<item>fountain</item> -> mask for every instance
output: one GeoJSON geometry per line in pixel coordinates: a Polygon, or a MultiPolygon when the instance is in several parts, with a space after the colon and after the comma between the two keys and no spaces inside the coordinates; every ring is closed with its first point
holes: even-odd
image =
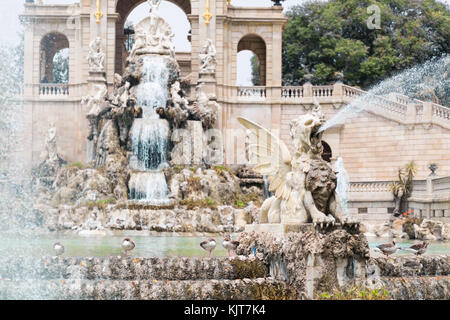
{"type": "Polygon", "coordinates": [[[151,204],[165,204],[169,203],[167,185],[164,174],[161,170],[164,166],[167,166],[167,159],[169,132],[169,123],[165,120],[160,118],[156,111],[156,107],[166,106],[168,97],[167,82],[168,84],[169,71],[163,59],[159,57],[144,56],[143,61],[143,67],[141,83],[136,88],[136,97],[137,105],[143,109],[143,117],[139,119],[135,119],[131,129],[132,159],[130,159],[131,168],[141,172],[132,172],[129,184],[130,194],[130,199],[151,204]]]}
{"type": "MultiPolygon", "coordinates": [[[[8,237],[0,242],[0,298],[69,299],[312,299],[321,290],[344,287],[350,284],[367,285],[366,281],[377,282],[392,289],[393,297],[403,297],[398,285],[402,276],[416,273],[423,276],[448,274],[449,264],[446,258],[397,259],[393,261],[369,258],[369,245],[356,220],[347,215],[346,196],[348,177],[339,158],[336,173],[322,158],[321,132],[327,128],[318,103],[312,113],[293,119],[290,129],[295,149],[291,154],[283,142],[253,121],[241,118],[240,122],[258,138],[256,144],[248,143],[257,163],[253,172],[247,171],[247,194],[232,170],[222,164],[223,154],[219,139],[213,139],[206,133],[215,127],[221,109],[215,97],[205,92],[216,70],[215,51],[212,41],[207,41],[199,56],[202,68],[194,101],[186,96],[173,50],[171,29],[158,15],[159,0],[152,0],[151,16],[136,26],[136,41],[128,58],[125,73],[114,77],[114,90],[109,95],[105,81],[101,80],[105,58],[99,37],[92,41],[89,60],[90,74],[89,91],[83,102],[88,110],[90,151],[89,165],[72,164],[64,165],[56,150],[57,135],[54,126],[49,129],[47,141],[47,155],[42,166],[52,164],[51,170],[35,170],[34,195],[19,186],[26,186],[28,181],[16,173],[0,180],[0,186],[9,196],[0,198],[1,228],[9,235],[15,232],[19,237],[8,237]],[[218,255],[213,258],[200,258],[188,248],[184,251],[170,251],[188,243],[198,248],[198,238],[184,238],[180,233],[190,234],[203,233],[225,234],[244,231],[239,236],[238,257],[231,259],[218,255]],[[113,234],[120,231],[134,232],[138,251],[134,256],[119,256],[119,238],[113,234]],[[78,240],[78,250],[62,257],[49,255],[52,241],[64,242],[70,250],[78,240]],[[109,247],[89,251],[84,247],[105,240],[109,247]],[[178,235],[172,238],[162,237],[155,241],[152,233],[178,235]],[[257,205],[253,201],[263,200],[263,192],[265,200],[256,220],[257,205]],[[107,236],[90,241],[81,237],[87,235],[107,236]],[[257,185],[265,185],[257,194],[251,194],[257,185]],[[263,149],[275,152],[267,155],[257,153],[263,149]],[[217,155],[215,163],[208,156],[209,152],[217,155]],[[52,231],[64,231],[67,236],[52,231]]],[[[448,297],[448,292],[438,292],[430,279],[419,293],[424,296],[448,297]]],[[[12,155],[8,145],[1,144],[1,155],[12,155]]],[[[407,288],[407,297],[413,296],[415,283],[407,288]]],[[[17,143],[16,128],[7,134],[17,143]]]]}
{"type": "Polygon", "coordinates": [[[353,118],[363,111],[376,111],[376,107],[381,97],[389,99],[393,96],[401,96],[409,102],[414,102],[415,98],[436,103],[441,102],[439,97],[448,96],[446,92],[450,86],[450,57],[446,55],[442,56],[444,57],[432,59],[426,62],[403,71],[394,76],[382,81],[374,86],[365,94],[358,97],[342,109],[329,119],[320,127],[319,132],[321,132],[337,125],[340,125],[353,118]]]}

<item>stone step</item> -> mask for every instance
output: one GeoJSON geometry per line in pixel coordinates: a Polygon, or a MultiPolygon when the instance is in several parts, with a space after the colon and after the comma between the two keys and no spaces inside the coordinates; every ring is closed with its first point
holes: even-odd
{"type": "Polygon", "coordinates": [[[433,277],[429,276],[425,277],[418,276],[408,277],[382,277],[377,281],[377,286],[382,288],[388,292],[391,299],[396,300],[435,300],[439,299],[446,300],[450,300],[450,276],[437,276],[433,277]]]}
{"type": "Polygon", "coordinates": [[[111,300],[174,300],[178,299],[189,300],[235,300],[298,299],[295,291],[284,282],[275,280],[271,278],[263,278],[249,279],[248,278],[236,280],[182,280],[178,281],[158,280],[139,280],[135,281],[117,280],[26,280],[19,281],[15,280],[0,280],[0,299],[68,299],[111,300]]]}
{"type": "Polygon", "coordinates": [[[416,257],[412,256],[403,257],[401,256],[387,258],[382,256],[370,259],[368,264],[370,269],[369,274],[373,272],[378,276],[385,277],[425,276],[446,276],[450,274],[450,255],[428,255],[416,257]]]}
{"type": "Polygon", "coordinates": [[[123,257],[119,256],[103,257],[49,257],[40,258],[26,257],[0,258],[0,279],[61,279],[116,280],[192,280],[258,278],[267,276],[267,269],[263,262],[257,259],[241,256],[232,258],[222,257],[205,258],[201,257],[166,257],[162,258],[152,257],[148,258],[136,257],[123,257]]]}

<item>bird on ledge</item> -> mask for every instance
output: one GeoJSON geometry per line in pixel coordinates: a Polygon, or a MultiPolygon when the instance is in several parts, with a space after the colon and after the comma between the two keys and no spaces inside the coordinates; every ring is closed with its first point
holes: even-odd
{"type": "Polygon", "coordinates": [[[135,242],[130,238],[127,237],[122,240],[121,246],[125,253],[125,255],[128,255],[129,252],[135,248],[135,242]]]}
{"type": "Polygon", "coordinates": [[[235,251],[239,245],[239,242],[237,241],[233,241],[229,235],[226,235],[223,240],[222,245],[227,251],[228,256],[230,256],[230,252],[234,252],[235,254],[235,251]]]}
{"type": "Polygon", "coordinates": [[[205,251],[209,252],[209,257],[211,257],[212,251],[215,249],[216,245],[216,240],[212,238],[208,238],[210,239],[205,240],[200,243],[200,245],[205,251]]]}
{"type": "Polygon", "coordinates": [[[382,244],[377,246],[376,249],[377,249],[383,253],[384,255],[388,256],[397,252],[400,248],[396,246],[395,240],[390,243],[382,244]]]}
{"type": "Polygon", "coordinates": [[[57,243],[54,243],[53,247],[55,252],[57,256],[61,256],[65,252],[65,248],[64,247],[60,242],[55,242],[57,243]]]}
{"type": "Polygon", "coordinates": [[[421,243],[417,243],[412,245],[408,248],[403,248],[404,251],[408,251],[413,253],[417,255],[417,256],[421,255],[425,253],[429,244],[428,242],[424,241],[421,243]]]}

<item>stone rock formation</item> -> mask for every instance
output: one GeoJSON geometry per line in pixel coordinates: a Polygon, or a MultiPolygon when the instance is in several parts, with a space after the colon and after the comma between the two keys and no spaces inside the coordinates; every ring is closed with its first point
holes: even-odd
{"type": "Polygon", "coordinates": [[[415,237],[416,239],[425,240],[450,240],[450,224],[441,221],[426,219],[424,219],[420,225],[414,224],[413,226],[415,237]]]}

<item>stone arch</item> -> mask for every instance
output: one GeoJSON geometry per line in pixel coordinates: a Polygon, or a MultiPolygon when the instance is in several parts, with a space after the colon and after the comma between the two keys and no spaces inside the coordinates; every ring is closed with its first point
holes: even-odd
{"type": "Polygon", "coordinates": [[[63,49],[70,48],[70,43],[68,37],[64,34],[60,32],[49,32],[42,37],[40,43],[40,79],[39,79],[41,83],[50,83],[54,82],[53,75],[53,60],[57,52],[63,49]]]}
{"type": "Polygon", "coordinates": [[[321,143],[322,141],[323,150],[322,155],[322,159],[328,162],[331,162],[332,154],[332,150],[329,144],[326,142],[322,140],[321,143]]]}
{"type": "MultiPolygon", "coordinates": [[[[123,48],[126,37],[124,34],[124,26],[127,19],[130,13],[138,6],[148,0],[116,0],[116,12],[119,16],[116,25],[116,41],[115,56],[116,54],[115,63],[115,73],[121,74],[123,70],[123,48]]],[[[187,15],[191,14],[192,10],[191,5],[191,0],[164,0],[174,4],[181,8],[184,12],[187,15]]]]}
{"type": "Polygon", "coordinates": [[[266,85],[266,70],[267,60],[266,62],[267,50],[266,43],[262,37],[256,34],[247,34],[240,39],[237,46],[237,52],[245,50],[249,50],[253,52],[257,56],[259,63],[259,85],[264,86],[266,85]]]}

